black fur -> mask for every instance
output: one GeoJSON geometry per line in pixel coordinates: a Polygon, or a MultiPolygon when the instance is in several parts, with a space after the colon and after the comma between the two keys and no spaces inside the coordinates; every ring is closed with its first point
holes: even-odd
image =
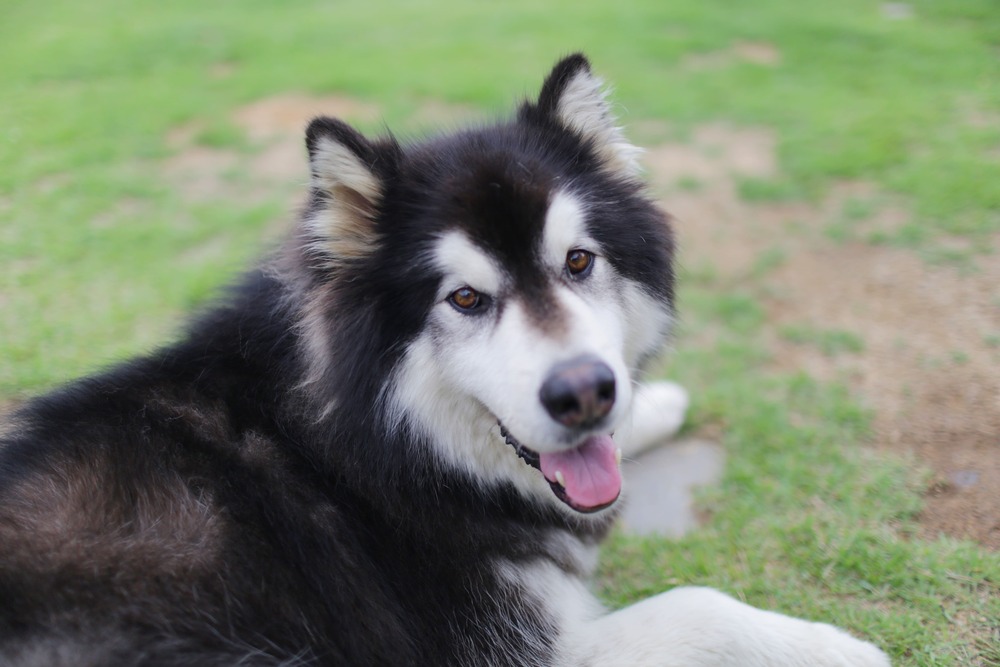
{"type": "MultiPolygon", "coordinates": [[[[506,486],[490,488],[419,453],[431,446],[404,429],[386,432],[379,396],[406,346],[421,330],[441,280],[421,254],[445,228],[459,225],[510,269],[520,291],[533,295],[539,321],[546,316],[546,282],[532,256],[552,189],[567,183],[589,203],[591,231],[618,272],[642,285],[659,304],[672,300],[669,230],[636,181],[604,167],[592,145],[551,118],[560,86],[587,61],[576,55],[557,65],[536,104],[524,104],[517,120],[401,147],[392,137],[372,142],[337,120],[319,119],[310,126],[306,144],[313,155],[321,135],[345,144],[377,177],[384,191],[359,212],[377,243],[372,253],[346,261],[318,257],[316,231],[301,225],[280,255],[249,273],[216,305],[194,321],[180,342],[29,402],[12,419],[0,451],[0,663],[15,665],[352,665],[545,664],[551,656],[553,627],[535,601],[499,583],[494,563],[547,559],[570,571],[575,563],[538,536],[553,530],[591,543],[604,535],[610,518],[573,522],[555,509],[530,503],[506,486]],[[305,340],[316,332],[332,363],[305,340]]],[[[331,193],[313,191],[303,220],[329,206],[331,193]]]]}

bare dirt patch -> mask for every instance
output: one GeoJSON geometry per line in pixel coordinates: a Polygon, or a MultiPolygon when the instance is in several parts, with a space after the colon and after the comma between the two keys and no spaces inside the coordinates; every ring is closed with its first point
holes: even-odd
{"type": "Polygon", "coordinates": [[[185,199],[195,202],[248,196],[261,198],[269,196],[276,184],[287,184],[294,180],[305,183],[307,172],[303,139],[306,126],[313,117],[320,115],[334,116],[352,122],[378,119],[379,113],[377,106],[338,95],[317,97],[300,94],[283,94],[260,100],[240,108],[232,116],[233,123],[241,130],[252,147],[249,152],[198,144],[198,135],[204,128],[197,123],[176,128],[167,138],[168,145],[176,153],[163,164],[164,174],[179,190],[185,199]],[[256,188],[266,184],[271,188],[256,188]]]}
{"type": "MultiPolygon", "coordinates": [[[[259,149],[247,164],[252,177],[266,181],[286,181],[295,175],[303,184],[307,173],[304,143],[305,128],[313,118],[322,115],[334,117],[352,123],[368,123],[381,119],[382,113],[377,105],[341,95],[312,96],[301,94],[283,94],[260,100],[237,110],[233,115],[234,122],[259,149]]],[[[414,116],[439,114],[441,118],[452,119],[468,112],[457,106],[435,101],[425,101],[414,109],[414,116]]]]}
{"type": "MultiPolygon", "coordinates": [[[[769,341],[776,370],[801,370],[819,379],[844,381],[874,412],[874,445],[909,455],[934,472],[920,524],[928,536],[944,533],[1000,549],[1000,262],[988,256],[972,273],[948,266],[930,266],[908,250],[832,240],[824,233],[851,200],[880,198],[878,191],[868,184],[846,183],[833,188],[821,204],[747,203],[739,198],[737,180],[739,176],[765,177],[777,174],[773,135],[766,130],[739,129],[723,125],[701,127],[689,143],[669,143],[653,148],[646,156],[654,184],[667,193],[664,204],[677,218],[682,264],[691,267],[711,265],[722,284],[744,285],[767,252],[776,259],[754,279],[769,316],[769,341]],[[820,344],[810,338],[854,341],[846,350],[820,344]],[[806,337],[787,335],[790,329],[807,332],[806,337]]],[[[870,228],[892,229],[908,220],[905,208],[882,197],[882,204],[862,222],[870,228]]]]}
{"type": "Polygon", "coordinates": [[[165,176],[170,183],[176,187],[185,200],[197,202],[238,196],[241,189],[233,183],[241,163],[239,151],[185,144],[180,132],[177,137],[170,140],[182,149],[166,161],[162,168],[165,176]]]}
{"type": "Polygon", "coordinates": [[[695,71],[716,69],[720,69],[741,62],[745,62],[765,66],[774,66],[779,64],[781,60],[781,52],[775,45],[765,42],[736,41],[727,49],[687,55],[681,62],[681,67],[695,71]]]}
{"type": "Polygon", "coordinates": [[[812,247],[793,254],[766,279],[777,295],[768,302],[770,316],[777,322],[792,322],[819,329],[854,332],[864,343],[863,353],[829,356],[803,345],[777,344],[775,362],[786,368],[803,368],[816,377],[845,379],[875,410],[876,437],[879,445],[912,453],[934,471],[935,481],[921,520],[928,533],[968,537],[1000,549],[1000,352],[988,342],[990,335],[1000,332],[1000,305],[995,302],[1000,284],[1000,265],[983,266],[976,276],[962,276],[954,269],[929,267],[909,252],[851,244],[837,247],[812,247]]]}
{"type": "MultiPolygon", "coordinates": [[[[187,200],[195,202],[239,197],[262,199],[273,195],[277,186],[300,186],[309,180],[304,142],[305,130],[310,120],[319,115],[331,116],[352,123],[369,123],[379,119],[383,113],[377,105],[342,95],[315,96],[298,93],[285,93],[261,99],[238,109],[231,116],[232,122],[244,135],[251,147],[249,151],[200,145],[197,139],[203,127],[197,123],[176,128],[167,138],[167,143],[176,153],[162,164],[163,173],[187,200]]],[[[426,99],[415,106],[412,116],[419,123],[457,124],[461,119],[471,117],[474,112],[470,107],[426,99]]],[[[301,188],[297,188],[295,196],[301,196],[301,188]]]]}
{"type": "Polygon", "coordinates": [[[340,95],[314,96],[288,93],[262,99],[238,109],[233,115],[233,119],[248,135],[250,139],[255,141],[268,140],[278,137],[292,136],[301,137],[311,119],[320,115],[332,116],[350,122],[377,120],[381,113],[376,105],[340,95]]]}

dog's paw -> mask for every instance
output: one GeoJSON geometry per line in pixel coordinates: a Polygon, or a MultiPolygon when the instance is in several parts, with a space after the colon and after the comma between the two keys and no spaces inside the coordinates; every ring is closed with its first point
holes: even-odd
{"type": "Polygon", "coordinates": [[[891,663],[885,653],[872,644],[855,638],[846,632],[833,626],[821,623],[809,623],[809,629],[811,637],[807,642],[813,646],[806,646],[807,650],[814,649],[809,664],[819,667],[890,667],[891,663]]]}
{"type": "Polygon", "coordinates": [[[683,424],[690,399],[685,389],[676,383],[663,381],[638,385],[633,402],[633,415],[630,426],[622,436],[621,446],[625,449],[626,455],[631,456],[666,441],[678,431],[683,424]]]}

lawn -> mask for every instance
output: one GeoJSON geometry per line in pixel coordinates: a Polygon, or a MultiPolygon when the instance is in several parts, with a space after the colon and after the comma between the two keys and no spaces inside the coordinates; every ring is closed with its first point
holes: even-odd
{"type": "MultiPolygon", "coordinates": [[[[878,195],[848,199],[811,243],[899,253],[948,270],[973,272],[994,261],[1000,232],[1000,6],[991,0],[881,4],[856,0],[808,5],[788,0],[601,3],[576,1],[319,3],[247,1],[149,3],[22,1],[5,5],[0,32],[0,402],[8,404],[170,338],[188,312],[276,239],[306,170],[269,179],[258,162],[271,145],[238,120],[237,111],[277,95],[341,96],[379,110],[377,117],[358,112],[359,124],[373,132],[386,125],[416,134],[447,109],[489,117],[531,91],[558,56],[582,49],[613,86],[621,119],[639,142],[691,142],[707,123],[770,131],[778,169],[734,176],[736,196],[747,205],[820,207],[839,182],[864,180],[878,195]],[[864,224],[890,203],[905,205],[905,220],[882,228],[864,224]],[[214,159],[218,167],[209,176],[197,170],[214,159]]],[[[681,327],[658,373],[681,381],[694,396],[688,431],[719,437],[729,454],[724,480],[700,497],[705,527],[678,541],[616,535],[604,551],[599,586],[608,603],[619,605],[684,582],[716,586],[754,604],[843,626],[885,647],[900,665],[1000,665],[1000,555],[975,542],[928,535],[919,522],[931,476],[916,460],[871,444],[878,413],[845,381],[775,364],[773,340],[809,347],[834,360],[867,353],[869,341],[841,327],[770,322],[765,280],[790,262],[788,250],[767,247],[738,281],[708,254],[681,262],[681,327]]],[[[940,352],[957,365],[997,359],[999,329],[981,334],[981,350],[940,352]]],[[[704,181],[686,175],[664,197],[711,197],[704,181]]],[[[1000,291],[992,291],[992,309],[1000,314],[1000,291]]]]}

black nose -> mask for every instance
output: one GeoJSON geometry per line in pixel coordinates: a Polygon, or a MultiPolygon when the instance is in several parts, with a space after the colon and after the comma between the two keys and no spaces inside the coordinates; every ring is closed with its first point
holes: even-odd
{"type": "Polygon", "coordinates": [[[569,428],[588,428],[595,425],[611,411],[615,400],[615,378],[612,369],[594,355],[585,355],[554,365],[538,394],[543,405],[554,420],[569,428]]]}

